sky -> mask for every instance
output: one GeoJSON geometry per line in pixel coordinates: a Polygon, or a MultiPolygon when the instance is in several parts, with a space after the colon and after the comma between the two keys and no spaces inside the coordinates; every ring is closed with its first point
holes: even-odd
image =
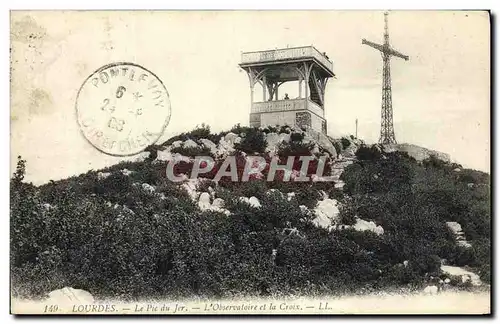
{"type": "MultiPolygon", "coordinates": [[[[333,138],[355,133],[355,118],[359,120],[358,137],[371,144],[378,141],[380,130],[382,59],[377,51],[361,43],[362,38],[379,43],[383,42],[384,19],[382,11],[236,11],[84,12],[30,12],[18,11],[11,14],[11,172],[15,167],[18,154],[28,161],[26,180],[39,184],[111,165],[123,159],[106,155],[89,144],[81,134],[75,115],[75,101],[78,90],[86,78],[100,67],[113,62],[131,62],[141,65],[156,74],[167,88],[171,103],[171,119],[160,141],[204,123],[209,125],[214,132],[226,130],[238,123],[248,125],[250,106],[249,78],[239,66],[242,52],[312,45],[333,59],[336,77],[328,81],[325,98],[325,116],[328,122],[328,132],[333,138]]],[[[484,12],[458,11],[390,11],[389,28],[392,47],[410,57],[409,61],[393,58],[391,63],[395,136],[399,143],[410,143],[447,153],[463,166],[490,172],[490,34],[489,15],[484,12]]],[[[280,93],[297,91],[294,84],[284,86],[280,93]]]]}

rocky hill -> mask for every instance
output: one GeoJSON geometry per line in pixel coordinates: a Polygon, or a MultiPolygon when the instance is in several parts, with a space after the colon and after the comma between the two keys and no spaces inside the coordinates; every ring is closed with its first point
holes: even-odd
{"type": "Polygon", "coordinates": [[[261,296],[311,295],[356,293],[384,290],[420,291],[431,284],[443,289],[481,289],[490,283],[490,175],[462,168],[431,152],[419,159],[401,149],[376,145],[368,146],[353,137],[334,139],[317,133],[286,127],[249,128],[237,125],[227,132],[212,134],[206,125],[179,135],[160,145],[149,147],[136,162],[124,162],[102,170],[93,170],[81,175],[36,187],[23,181],[25,161],[21,160],[11,182],[11,262],[13,295],[18,296],[43,296],[54,290],[67,286],[85,290],[98,298],[184,297],[201,296],[225,298],[244,295],[261,296]],[[292,168],[267,181],[273,156],[285,164],[288,156],[294,156],[292,168]],[[193,179],[189,177],[195,163],[194,156],[206,156],[214,168],[193,179]],[[214,181],[227,156],[234,157],[237,170],[237,181],[226,175],[214,181]],[[304,174],[300,157],[309,156],[311,161],[307,170],[308,181],[294,181],[304,174]],[[174,182],[166,177],[167,164],[176,161],[173,172],[182,181],[174,182]],[[241,181],[249,160],[251,167],[249,181],[241,181]],[[316,170],[324,161],[324,173],[317,175],[316,170]],[[255,164],[252,159],[257,156],[262,158],[255,164]]]}

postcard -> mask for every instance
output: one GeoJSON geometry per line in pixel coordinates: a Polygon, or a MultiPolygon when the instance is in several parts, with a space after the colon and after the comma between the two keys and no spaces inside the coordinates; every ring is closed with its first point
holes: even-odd
{"type": "Polygon", "coordinates": [[[332,10],[214,11],[179,10],[133,11],[15,11],[10,12],[10,146],[10,290],[12,314],[131,315],[220,315],[491,314],[491,242],[490,109],[491,24],[489,11],[336,11],[332,10]]]}

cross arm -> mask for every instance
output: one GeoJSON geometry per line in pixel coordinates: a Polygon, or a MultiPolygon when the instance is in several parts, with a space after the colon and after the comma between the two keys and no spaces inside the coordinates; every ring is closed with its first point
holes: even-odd
{"type": "Polygon", "coordinates": [[[407,61],[409,60],[409,56],[407,56],[391,48],[389,48],[388,51],[389,54],[403,59],[407,61]]]}
{"type": "Polygon", "coordinates": [[[362,39],[362,44],[364,44],[376,49],[383,53],[384,53],[401,58],[405,60],[409,60],[409,57],[389,47],[372,42],[365,39],[362,39]]]}
{"type": "Polygon", "coordinates": [[[374,48],[382,52],[384,52],[384,46],[367,40],[366,39],[362,39],[362,44],[364,44],[374,48]]]}

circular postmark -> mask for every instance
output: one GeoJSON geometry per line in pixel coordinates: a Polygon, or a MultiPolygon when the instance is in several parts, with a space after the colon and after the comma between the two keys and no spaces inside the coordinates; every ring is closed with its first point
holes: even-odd
{"type": "Polygon", "coordinates": [[[171,111],[169,96],[167,90],[160,79],[153,73],[138,64],[126,63],[115,63],[104,66],[93,73],[85,80],[78,93],[76,103],[77,119],[84,137],[97,149],[109,155],[122,156],[134,155],[141,152],[150,145],[155,143],[163,133],[170,119],[171,111]]]}

